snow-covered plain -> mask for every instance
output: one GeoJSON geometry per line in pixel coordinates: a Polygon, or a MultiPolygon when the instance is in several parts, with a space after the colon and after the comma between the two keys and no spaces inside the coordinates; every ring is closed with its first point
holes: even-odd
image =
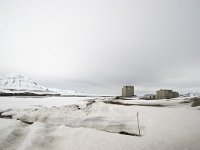
{"type": "Polygon", "coordinates": [[[48,97],[44,96],[38,97],[39,96],[31,97],[23,97],[17,96],[19,97],[0,97],[0,111],[6,110],[7,109],[16,108],[20,109],[21,108],[31,108],[44,107],[48,107],[57,106],[57,107],[65,105],[76,104],[83,104],[87,101],[85,100],[93,99],[96,97],[48,97]]]}
{"type": "Polygon", "coordinates": [[[23,100],[23,98],[12,98],[10,97],[0,101],[1,117],[7,117],[7,119],[3,118],[0,119],[0,150],[27,150],[25,149],[34,150],[66,150],[123,150],[121,149],[130,150],[136,149],[143,150],[200,150],[200,107],[191,107],[191,103],[185,98],[179,98],[171,100],[162,100],[146,101],[137,99],[131,100],[115,100],[112,98],[77,98],[75,97],[67,98],[66,101],[70,99],[74,104],[65,102],[65,97],[60,101],[58,97],[42,98],[35,98],[29,99],[29,105],[25,105],[25,107],[17,106],[18,101],[23,100]],[[137,120],[136,113],[139,112],[139,121],[141,132],[141,136],[135,136],[120,134],[118,133],[123,132],[134,135],[138,135],[137,120]],[[11,98],[14,105],[8,105],[4,106],[6,100],[11,104],[11,98]],[[46,101],[39,104],[38,108],[35,101],[46,101]],[[114,104],[107,103],[111,101],[119,102],[114,104]]]}

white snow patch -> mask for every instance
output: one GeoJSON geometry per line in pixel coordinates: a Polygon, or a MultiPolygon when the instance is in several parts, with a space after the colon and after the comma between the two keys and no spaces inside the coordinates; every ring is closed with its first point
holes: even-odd
{"type": "MultiPolygon", "coordinates": [[[[134,149],[143,150],[167,150],[171,149],[176,150],[184,149],[199,150],[200,144],[200,132],[199,128],[200,124],[200,110],[192,107],[187,104],[179,104],[186,99],[175,99],[173,100],[166,100],[152,101],[152,103],[166,105],[166,107],[134,106],[129,106],[106,104],[102,102],[97,102],[90,105],[80,107],[76,105],[70,105],[58,107],[44,107],[38,108],[14,109],[8,110],[1,115],[11,115],[15,118],[24,121],[31,121],[36,122],[31,125],[25,124],[13,119],[0,119],[0,149],[7,150],[17,149],[20,150],[37,150],[54,150],[52,149],[60,150],[64,149],[73,150],[89,150],[87,149],[97,150],[101,149],[108,150],[119,150],[123,149],[130,150],[134,149]],[[119,131],[138,132],[137,128],[136,115],[139,111],[139,119],[142,136],[138,137],[118,134],[119,131]]],[[[129,103],[146,104],[148,102],[136,100],[134,101],[129,101],[129,103]]],[[[1,105],[4,104],[0,102],[1,105]]]]}

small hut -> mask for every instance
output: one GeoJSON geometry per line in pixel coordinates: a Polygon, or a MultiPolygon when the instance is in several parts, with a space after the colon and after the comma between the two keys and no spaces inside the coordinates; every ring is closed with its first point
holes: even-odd
{"type": "Polygon", "coordinates": [[[155,94],[147,94],[145,95],[144,95],[143,99],[148,100],[154,100],[155,98],[155,94]]]}

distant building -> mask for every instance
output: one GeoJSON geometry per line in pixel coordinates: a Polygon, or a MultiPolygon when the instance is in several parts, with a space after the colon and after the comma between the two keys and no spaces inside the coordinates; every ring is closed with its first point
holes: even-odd
{"type": "Polygon", "coordinates": [[[130,97],[134,96],[134,86],[123,86],[122,91],[122,96],[125,97],[130,97]]]}
{"type": "Polygon", "coordinates": [[[173,98],[175,98],[179,97],[179,93],[175,91],[173,91],[173,98]]]}
{"type": "Polygon", "coordinates": [[[172,90],[161,89],[158,91],[156,91],[156,94],[155,99],[167,99],[179,97],[179,93],[177,92],[175,92],[172,90]]]}
{"type": "Polygon", "coordinates": [[[154,100],[156,95],[154,94],[147,94],[145,95],[144,95],[143,99],[148,100],[154,100]]]}

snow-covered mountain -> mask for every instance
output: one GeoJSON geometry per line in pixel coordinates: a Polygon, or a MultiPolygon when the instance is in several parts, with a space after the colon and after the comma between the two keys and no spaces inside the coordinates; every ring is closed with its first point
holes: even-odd
{"type": "Polygon", "coordinates": [[[52,88],[47,88],[31,80],[31,79],[20,74],[10,74],[4,78],[0,78],[0,95],[48,95],[73,96],[83,96],[86,94],[73,91],[67,90],[63,90],[52,88]]]}
{"type": "Polygon", "coordinates": [[[200,92],[188,92],[190,93],[184,94],[184,96],[189,97],[200,97],[200,92]]]}
{"type": "Polygon", "coordinates": [[[45,91],[48,89],[32,81],[31,79],[24,76],[20,74],[11,74],[13,75],[9,75],[4,78],[0,79],[0,89],[7,90],[15,90],[19,91],[23,90],[32,91],[45,91]]]}

